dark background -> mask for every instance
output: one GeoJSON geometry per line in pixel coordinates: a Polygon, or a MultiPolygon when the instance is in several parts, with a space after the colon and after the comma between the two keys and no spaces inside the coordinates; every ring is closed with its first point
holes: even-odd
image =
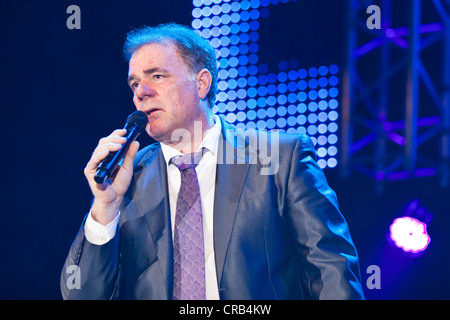
{"type": "MultiPolygon", "coordinates": [[[[0,3],[0,61],[1,65],[0,88],[0,126],[2,135],[0,211],[0,299],[60,299],[59,277],[66,255],[84,216],[88,212],[91,196],[83,174],[83,169],[99,139],[117,128],[122,127],[127,115],[134,110],[131,92],[126,84],[127,64],[122,58],[121,49],[125,35],[131,28],[172,21],[190,26],[193,6],[190,0],[106,1],[25,0],[19,1],[6,0],[0,3]],[[74,3],[81,8],[81,30],[68,30],[66,26],[66,8],[74,3]]],[[[375,194],[374,180],[354,173],[349,180],[341,178],[337,169],[325,169],[330,185],[337,191],[342,212],[347,218],[354,241],[359,251],[363,286],[368,299],[449,299],[449,263],[447,230],[450,226],[449,191],[440,188],[437,177],[389,182],[382,194],[375,194]],[[401,215],[407,204],[414,199],[420,199],[420,205],[434,215],[428,229],[432,239],[428,250],[420,256],[405,255],[386,240],[388,229],[393,219],[401,215]],[[367,268],[377,264],[381,270],[381,290],[370,290],[366,288],[367,268]]],[[[304,67],[335,64],[342,66],[345,56],[345,1],[318,0],[293,2],[270,7],[270,15],[260,22],[260,61],[275,69],[277,61],[295,59],[304,67]]],[[[150,138],[140,137],[141,145],[151,142],[150,138]]]]}

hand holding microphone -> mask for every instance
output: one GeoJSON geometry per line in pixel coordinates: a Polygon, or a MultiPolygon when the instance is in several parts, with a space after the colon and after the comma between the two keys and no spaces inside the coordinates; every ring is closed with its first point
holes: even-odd
{"type": "Polygon", "coordinates": [[[130,184],[133,173],[133,165],[134,159],[139,148],[139,143],[135,140],[140,133],[144,131],[148,121],[147,115],[141,111],[136,111],[129,116],[123,129],[116,130],[107,137],[100,139],[99,143],[94,152],[84,171],[94,197],[94,202],[91,209],[91,216],[98,222],[105,225],[114,219],[117,215],[118,209],[124,195],[130,184]],[[122,159],[123,163],[119,165],[122,159]]]}
{"type": "Polygon", "coordinates": [[[95,181],[100,184],[104,182],[112,174],[126,154],[130,145],[137,137],[140,133],[144,131],[148,121],[148,119],[145,113],[141,111],[136,111],[129,116],[125,125],[124,130],[126,130],[126,133],[124,137],[126,140],[122,147],[118,151],[110,153],[100,164],[94,177],[95,181]]]}

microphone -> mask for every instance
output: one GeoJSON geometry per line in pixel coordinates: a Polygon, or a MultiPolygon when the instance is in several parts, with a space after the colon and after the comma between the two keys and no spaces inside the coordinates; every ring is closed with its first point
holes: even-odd
{"type": "Polygon", "coordinates": [[[94,180],[99,184],[103,183],[114,171],[118,165],[125,156],[128,150],[131,143],[144,131],[146,126],[148,122],[148,118],[145,112],[140,111],[136,111],[129,115],[124,128],[128,131],[124,137],[127,139],[126,143],[122,145],[122,148],[118,151],[110,153],[100,164],[94,177],[94,180]]]}

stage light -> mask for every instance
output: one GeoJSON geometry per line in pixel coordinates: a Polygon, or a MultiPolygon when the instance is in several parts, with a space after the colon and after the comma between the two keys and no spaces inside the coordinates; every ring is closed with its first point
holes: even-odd
{"type": "Polygon", "coordinates": [[[327,86],[328,84],[328,79],[325,77],[323,77],[319,79],[318,82],[319,86],[322,87],[322,88],[327,86]]]}
{"type": "Polygon", "coordinates": [[[284,83],[280,83],[277,88],[278,89],[278,93],[283,94],[287,92],[287,85],[284,83]]]}
{"type": "Polygon", "coordinates": [[[289,81],[288,87],[288,91],[291,92],[292,95],[295,95],[295,93],[297,90],[297,83],[294,81],[290,82],[289,81]]]}
{"type": "Polygon", "coordinates": [[[297,109],[300,114],[301,112],[301,114],[306,112],[307,108],[306,104],[303,103],[299,103],[301,104],[298,104],[297,109]]]}
{"type": "Polygon", "coordinates": [[[298,101],[303,102],[307,100],[307,94],[304,92],[299,92],[297,95],[298,101]]]}
{"type": "Polygon", "coordinates": [[[263,119],[265,118],[267,114],[266,115],[266,110],[264,109],[259,109],[257,112],[257,116],[259,119],[263,119]]]}
{"type": "Polygon", "coordinates": [[[289,70],[288,76],[289,80],[295,81],[297,78],[297,72],[295,70],[291,70],[290,72],[289,70]]]}
{"type": "Polygon", "coordinates": [[[241,111],[237,113],[236,117],[237,121],[241,122],[245,121],[246,117],[247,117],[246,113],[245,113],[241,111]]]}
{"type": "Polygon", "coordinates": [[[232,123],[234,123],[236,120],[236,115],[233,113],[228,113],[226,116],[226,118],[227,122],[232,123]]]}
{"type": "Polygon", "coordinates": [[[282,129],[283,128],[286,126],[287,122],[285,118],[278,118],[277,123],[277,127],[282,129]]]}
{"type": "Polygon", "coordinates": [[[311,115],[315,115],[314,111],[315,112],[316,112],[318,108],[318,104],[315,102],[310,102],[308,105],[308,109],[311,113],[311,115]]]}
{"type": "Polygon", "coordinates": [[[328,143],[332,145],[336,144],[338,140],[338,137],[334,134],[332,134],[328,136],[328,143]]]}
{"type": "Polygon", "coordinates": [[[238,74],[238,72],[236,68],[233,68],[229,69],[229,70],[228,74],[230,78],[236,78],[238,74]]]}
{"type": "MultiPolygon", "coordinates": [[[[237,109],[241,111],[246,109],[247,107],[246,102],[243,100],[239,100],[238,102],[237,100],[236,106],[237,104],[237,109]]],[[[252,110],[248,110],[251,111],[252,111],[252,110]]],[[[250,107],[248,108],[250,109],[250,107]]]]}
{"type": "Polygon", "coordinates": [[[327,165],[329,168],[333,168],[337,166],[337,160],[334,158],[329,158],[327,161],[327,165]]]}
{"type": "Polygon", "coordinates": [[[274,118],[276,116],[277,112],[277,110],[273,107],[269,107],[266,112],[267,116],[271,118],[274,118]]]}
{"type": "Polygon", "coordinates": [[[249,99],[247,102],[247,106],[249,109],[253,109],[256,108],[257,104],[257,101],[254,99],[249,99]]]}
{"type": "Polygon", "coordinates": [[[320,159],[317,161],[317,165],[318,164],[320,168],[324,169],[327,165],[327,163],[324,159],[320,159]]]}
{"type": "Polygon", "coordinates": [[[258,106],[262,108],[263,108],[267,105],[267,101],[266,98],[262,97],[260,97],[259,99],[258,97],[257,104],[258,106]]]}
{"type": "MultiPolygon", "coordinates": [[[[289,115],[295,115],[297,112],[297,106],[292,104],[288,106],[287,111],[289,115]]],[[[296,101],[290,101],[290,100],[288,97],[289,102],[293,103],[294,102],[296,101]]]]}
{"type": "Polygon", "coordinates": [[[320,89],[318,93],[319,97],[322,99],[326,99],[328,95],[328,91],[325,89],[320,89]]]}
{"type": "Polygon", "coordinates": [[[292,116],[290,116],[289,118],[288,116],[287,123],[289,127],[295,127],[297,123],[297,121],[296,117],[292,116]]]}
{"type": "Polygon", "coordinates": [[[329,107],[332,109],[336,109],[338,106],[338,101],[335,99],[331,99],[328,103],[329,107]]]}
{"type": "Polygon", "coordinates": [[[259,120],[257,123],[257,128],[258,130],[262,130],[266,129],[266,122],[263,120],[259,120]]]}
{"type": "Polygon", "coordinates": [[[317,149],[317,155],[320,157],[325,157],[327,153],[327,150],[323,147],[321,147],[317,149]]]}
{"type": "Polygon", "coordinates": [[[257,117],[257,113],[253,110],[251,110],[247,112],[247,116],[246,114],[248,120],[253,120],[257,117]]]}
{"type": "MultiPolygon", "coordinates": [[[[283,82],[287,81],[288,76],[287,76],[286,72],[283,72],[283,71],[279,73],[278,76],[278,81],[283,82]]],[[[287,64],[286,62],[286,66],[287,68],[287,64]]]]}
{"type": "Polygon", "coordinates": [[[328,74],[328,67],[326,66],[320,66],[318,72],[319,70],[319,74],[322,76],[324,76],[328,74]]]}
{"type": "MultiPolygon", "coordinates": [[[[278,96],[277,101],[279,105],[285,105],[287,102],[287,98],[286,96],[281,94],[281,95],[278,96]]],[[[283,108],[285,107],[281,107],[279,108],[283,108]]],[[[284,117],[285,112],[283,115],[284,117]]]]}
{"type": "Polygon", "coordinates": [[[327,131],[327,126],[324,124],[320,124],[318,127],[318,132],[321,134],[325,134],[327,131]]]}
{"type": "Polygon", "coordinates": [[[235,102],[233,101],[229,101],[231,102],[228,102],[226,106],[226,110],[230,111],[228,112],[233,112],[235,111],[237,106],[235,102]]]}
{"type": "Polygon", "coordinates": [[[328,115],[328,119],[331,121],[336,121],[338,118],[338,113],[335,111],[331,111],[328,115]]]}
{"type": "Polygon", "coordinates": [[[299,79],[304,79],[308,76],[308,72],[304,69],[301,69],[298,71],[298,75],[299,79]]]}
{"type": "Polygon", "coordinates": [[[313,125],[309,125],[307,129],[307,131],[310,136],[314,136],[318,131],[317,126],[313,125]]]}
{"type": "MultiPolygon", "coordinates": [[[[318,102],[318,106],[321,111],[323,111],[327,109],[328,108],[328,104],[327,101],[323,100],[322,100],[318,102]]],[[[327,115],[326,118],[324,121],[327,119],[327,115]]]]}
{"type": "Polygon", "coordinates": [[[269,95],[273,95],[277,93],[277,87],[273,84],[269,84],[267,87],[267,92],[269,95]]]}
{"type": "MultiPolygon", "coordinates": [[[[286,107],[282,106],[279,106],[276,111],[277,113],[280,117],[284,117],[286,115],[287,111],[286,107]]],[[[280,103],[279,100],[278,102],[280,103]]]]}
{"type": "Polygon", "coordinates": [[[249,97],[253,97],[256,96],[256,91],[254,92],[250,90],[247,93],[247,91],[243,89],[239,89],[237,93],[237,98],[241,100],[246,98],[247,94],[249,97]]]}
{"type": "Polygon", "coordinates": [[[318,85],[318,81],[317,80],[313,78],[314,79],[310,79],[308,82],[308,87],[311,89],[316,89],[318,85]]]}
{"type": "Polygon", "coordinates": [[[335,98],[338,96],[339,92],[339,90],[338,89],[333,87],[332,89],[331,87],[328,93],[330,97],[335,98]]]}
{"type": "Polygon", "coordinates": [[[316,114],[314,113],[310,113],[312,114],[309,114],[308,118],[308,122],[312,124],[315,124],[317,122],[318,118],[316,114]]]}
{"type": "Polygon", "coordinates": [[[321,146],[325,145],[327,143],[327,139],[326,137],[322,135],[323,136],[319,136],[318,139],[318,144],[321,146]]]}
{"type": "Polygon", "coordinates": [[[306,123],[307,119],[304,115],[299,115],[297,118],[297,123],[300,125],[304,125],[306,123]]]}
{"type": "Polygon", "coordinates": [[[324,122],[328,120],[328,115],[324,112],[320,112],[318,115],[318,119],[320,122],[324,122]]]}
{"type": "Polygon", "coordinates": [[[394,242],[396,246],[407,252],[417,253],[425,250],[429,244],[431,239],[427,232],[427,225],[420,221],[411,217],[402,217],[394,220],[390,227],[390,237],[394,242]]]}
{"type": "Polygon", "coordinates": [[[192,12],[192,16],[195,18],[197,18],[201,17],[202,13],[202,10],[201,9],[197,7],[198,8],[194,8],[192,12]]]}
{"type": "Polygon", "coordinates": [[[328,155],[333,156],[335,156],[337,153],[337,148],[334,146],[330,146],[328,149],[328,155]]]}
{"type": "Polygon", "coordinates": [[[331,86],[337,86],[339,82],[339,79],[335,76],[331,76],[328,81],[331,86]]]}
{"type": "Polygon", "coordinates": [[[314,67],[310,68],[308,72],[310,77],[316,77],[318,74],[318,69],[314,67]]]}
{"type": "Polygon", "coordinates": [[[306,81],[304,80],[300,80],[297,85],[298,89],[301,90],[305,90],[307,87],[308,86],[306,81]]]}
{"type": "Polygon", "coordinates": [[[329,73],[333,75],[336,75],[339,71],[339,67],[336,65],[331,65],[329,69],[329,73]]]}
{"type": "Polygon", "coordinates": [[[267,129],[270,130],[275,128],[277,124],[275,120],[273,119],[269,119],[266,121],[267,127],[267,129]]]}
{"type": "Polygon", "coordinates": [[[273,96],[269,96],[266,101],[267,101],[267,105],[273,107],[271,106],[275,106],[277,101],[276,102],[276,98],[273,96]]]}

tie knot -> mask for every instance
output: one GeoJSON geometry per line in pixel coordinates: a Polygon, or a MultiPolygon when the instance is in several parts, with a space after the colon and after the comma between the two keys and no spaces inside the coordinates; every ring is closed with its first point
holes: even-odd
{"type": "Polygon", "coordinates": [[[173,164],[181,171],[182,171],[188,168],[195,168],[199,163],[203,155],[204,149],[203,147],[202,149],[196,152],[181,156],[176,156],[171,158],[169,163],[173,164]]]}

